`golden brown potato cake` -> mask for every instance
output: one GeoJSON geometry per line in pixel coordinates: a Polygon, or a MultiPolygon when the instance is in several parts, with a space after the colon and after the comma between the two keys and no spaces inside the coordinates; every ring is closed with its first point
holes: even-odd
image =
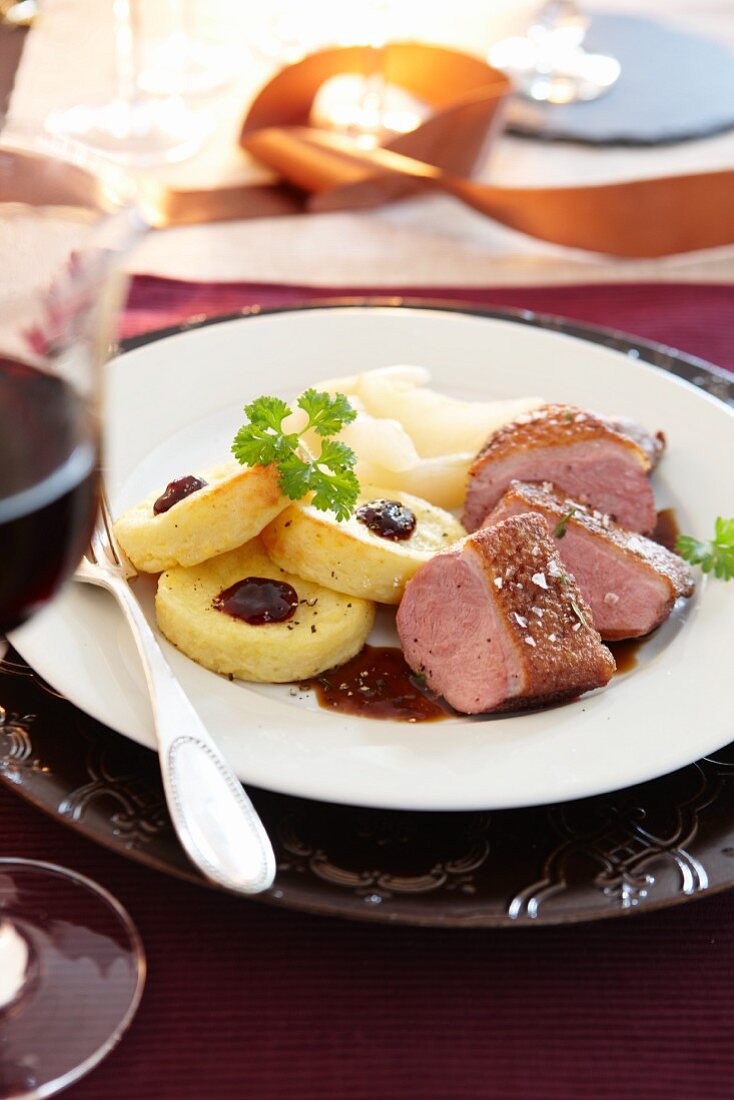
{"type": "Polygon", "coordinates": [[[279,488],[277,467],[244,467],[234,460],[227,460],[204,471],[199,475],[207,484],[159,515],[154,514],[153,505],[161,493],[160,489],[151,493],[141,502],[121,515],[114,524],[114,532],[119,543],[138,571],[155,573],[177,565],[190,566],[237,547],[255,537],[289,503],[279,488]]]}
{"type": "Polygon", "coordinates": [[[348,597],[283,571],[267,557],[260,539],[254,539],[246,545],[192,567],[170,569],[160,576],[156,598],[156,615],[161,632],[181,651],[204,667],[248,681],[267,682],[287,682],[305,679],[349,660],[360,651],[373,625],[375,609],[370,601],[348,597]],[[213,601],[223,590],[248,577],[267,578],[284,582],[295,589],[299,601],[291,620],[251,625],[216,608],[213,601]]]}
{"type": "Polygon", "coordinates": [[[339,522],[332,512],[323,512],[304,502],[293,503],[275,518],[261,534],[268,554],[274,562],[293,573],[347,594],[389,604],[399,603],[406,583],[425,562],[466,534],[460,523],[449,513],[421,499],[400,491],[362,486],[357,506],[379,499],[399,501],[411,509],[416,518],[416,526],[411,536],[403,541],[391,541],[375,533],[354,515],[347,521],[339,522]]]}

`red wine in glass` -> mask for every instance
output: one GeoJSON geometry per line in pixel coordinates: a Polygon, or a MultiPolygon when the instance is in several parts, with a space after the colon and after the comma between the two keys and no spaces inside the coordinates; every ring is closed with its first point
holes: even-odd
{"type": "MultiPolygon", "coordinates": [[[[2,634],[21,625],[52,598],[79,562],[91,534],[97,503],[99,436],[97,423],[100,376],[122,291],[118,263],[146,229],[134,207],[124,205],[125,189],[117,175],[113,180],[101,166],[95,174],[40,151],[0,148],[0,416],[0,661],[4,651],[2,634]]],[[[0,846],[0,1100],[25,1100],[54,1094],[90,1070],[120,1039],[138,1005],[146,966],[141,943],[126,911],[100,888],[71,871],[48,864],[7,857],[0,846]]],[[[5,715],[0,692],[0,749],[14,717],[5,715]]],[[[31,623],[12,636],[22,651],[22,630],[35,629],[31,623]]],[[[63,723],[60,719],[60,752],[64,752],[63,723]]],[[[0,752],[0,767],[12,758],[0,752]]]]}
{"type": "Polygon", "coordinates": [[[13,629],[50,598],[79,562],[90,535],[96,506],[97,439],[95,426],[87,404],[68,382],[39,368],[0,356],[0,633],[13,629]]]}

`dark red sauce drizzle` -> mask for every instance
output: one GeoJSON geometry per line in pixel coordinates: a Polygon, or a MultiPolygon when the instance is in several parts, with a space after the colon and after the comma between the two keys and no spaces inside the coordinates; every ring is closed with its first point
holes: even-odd
{"type": "Polygon", "coordinates": [[[605,643],[612,653],[616,664],[616,674],[620,675],[630,671],[637,666],[639,652],[647,638],[637,638],[627,639],[620,641],[610,641],[605,643]]]}
{"type": "Polygon", "coordinates": [[[651,539],[671,551],[675,551],[675,544],[680,531],[674,508],[668,508],[658,512],[656,524],[654,529],[650,536],[651,539]]]}
{"type": "Polygon", "coordinates": [[[163,514],[182,500],[204,487],[208,484],[203,480],[193,475],[187,475],[168,484],[163,494],[154,502],[153,511],[155,515],[163,514]]]}
{"type": "Polygon", "coordinates": [[[287,583],[260,577],[247,577],[219,593],[214,600],[214,607],[218,610],[253,625],[284,622],[292,618],[298,606],[298,595],[294,588],[287,583]]]}
{"type": "Polygon", "coordinates": [[[391,541],[402,541],[408,539],[416,528],[416,518],[412,510],[400,502],[383,499],[377,499],[362,505],[355,510],[355,517],[376,534],[391,541]]]}
{"type": "Polygon", "coordinates": [[[321,705],[326,708],[374,719],[394,719],[412,722],[423,722],[449,717],[453,712],[430,692],[405,662],[402,652],[398,647],[377,647],[365,645],[360,653],[350,661],[300,684],[302,690],[314,690],[321,705]]]}

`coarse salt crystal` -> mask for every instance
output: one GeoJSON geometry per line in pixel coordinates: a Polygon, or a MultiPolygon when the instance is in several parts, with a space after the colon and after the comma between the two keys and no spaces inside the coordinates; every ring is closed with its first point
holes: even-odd
{"type": "Polygon", "coordinates": [[[518,624],[523,628],[527,628],[527,619],[520,615],[516,612],[513,612],[514,617],[518,624]]]}
{"type": "Polygon", "coordinates": [[[494,585],[500,590],[503,586],[503,581],[502,577],[495,577],[493,581],[494,585]]]}
{"type": "Polygon", "coordinates": [[[558,578],[562,576],[563,572],[561,568],[555,560],[550,560],[546,568],[547,573],[552,577],[558,578]]]}
{"type": "Polygon", "coordinates": [[[536,643],[532,637],[528,636],[526,636],[524,640],[525,640],[526,644],[527,644],[533,647],[536,647],[536,643]]]}
{"type": "Polygon", "coordinates": [[[535,615],[539,618],[543,617],[544,613],[543,609],[537,607],[533,607],[532,610],[535,615]]]}
{"type": "Polygon", "coordinates": [[[572,626],[572,631],[576,632],[580,630],[581,628],[581,623],[579,622],[572,626]]]}
{"type": "Polygon", "coordinates": [[[532,575],[531,579],[534,584],[543,589],[547,590],[548,586],[546,578],[544,572],[539,572],[532,575]]]}
{"type": "Polygon", "coordinates": [[[604,599],[604,603],[610,606],[616,605],[619,601],[620,598],[618,594],[610,591],[605,594],[604,599]]]}
{"type": "Polygon", "coordinates": [[[553,633],[549,635],[549,641],[554,642],[558,639],[555,633],[553,633]]]}

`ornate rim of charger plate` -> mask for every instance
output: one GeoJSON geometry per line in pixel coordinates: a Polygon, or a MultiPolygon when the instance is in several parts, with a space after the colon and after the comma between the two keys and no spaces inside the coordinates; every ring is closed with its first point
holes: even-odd
{"type": "MultiPolygon", "coordinates": [[[[256,790],[250,791],[275,846],[279,872],[273,888],[257,900],[309,912],[386,922],[451,927],[496,927],[562,924],[651,910],[734,886],[734,744],[668,776],[611,794],[556,805],[494,812],[399,812],[334,805],[256,790]]],[[[47,685],[11,650],[0,666],[0,779],[31,803],[107,847],[158,870],[205,885],[186,861],[168,819],[155,755],[86,716],[47,685]]],[[[253,309],[166,328],[124,342],[125,350],[192,328],[255,314],[350,305],[444,309],[542,327],[608,346],[671,372],[734,406],[734,378],[707,363],[653,343],[525,311],[493,310],[436,302],[370,297],[267,310],[253,309]]]]}

